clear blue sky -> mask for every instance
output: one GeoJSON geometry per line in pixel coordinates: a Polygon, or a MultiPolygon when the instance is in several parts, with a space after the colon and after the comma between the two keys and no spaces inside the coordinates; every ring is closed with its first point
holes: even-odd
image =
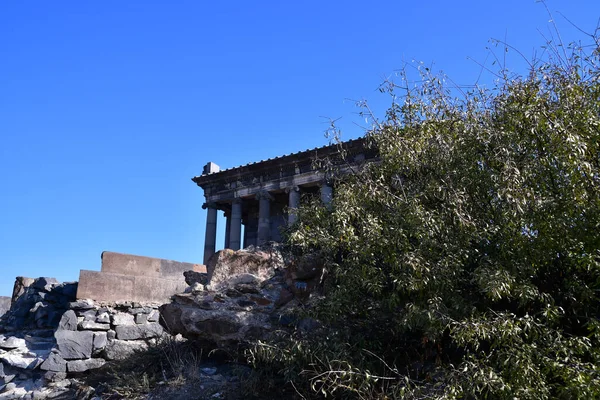
{"type": "MultiPolygon", "coordinates": [[[[544,6],[531,0],[485,1],[269,1],[126,1],[2,1],[0,14],[0,295],[10,295],[15,276],[52,276],[62,281],[77,281],[80,269],[100,269],[100,252],[107,250],[201,263],[205,222],[202,190],[190,181],[209,160],[227,168],[328,143],[322,134],[327,125],[323,116],[340,119],[345,139],[360,135],[352,99],[368,99],[380,112],[388,100],[376,91],[378,84],[408,61],[421,60],[447,73],[457,84],[473,84],[482,69],[468,57],[485,63],[489,38],[505,39],[529,57],[550,30],[544,6]]],[[[547,1],[550,11],[560,11],[584,30],[593,31],[600,16],[599,0],[547,1]]],[[[559,14],[554,14],[565,40],[582,38],[559,14]]]]}

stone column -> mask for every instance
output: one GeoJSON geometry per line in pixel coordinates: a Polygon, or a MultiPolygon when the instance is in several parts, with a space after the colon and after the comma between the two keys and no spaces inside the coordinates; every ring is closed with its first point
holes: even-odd
{"type": "Polygon", "coordinates": [[[300,204],[300,190],[298,186],[294,186],[285,190],[288,192],[288,225],[292,225],[297,219],[297,211],[296,211],[300,204]]]}
{"type": "Polygon", "coordinates": [[[230,226],[229,248],[233,250],[239,250],[241,245],[241,233],[242,211],[242,200],[240,198],[233,200],[232,206],[230,226]]]}
{"type": "Polygon", "coordinates": [[[259,213],[258,224],[257,237],[257,245],[259,246],[270,240],[271,236],[270,217],[270,203],[273,198],[268,192],[264,191],[263,192],[259,192],[256,196],[259,201],[259,213]]]}
{"type": "Polygon", "coordinates": [[[202,208],[207,209],[206,229],[205,233],[204,256],[203,263],[206,265],[208,261],[212,256],[215,253],[216,245],[217,213],[217,207],[215,203],[205,203],[202,208]]]}
{"type": "Polygon", "coordinates": [[[331,184],[326,181],[322,183],[321,190],[321,200],[325,205],[328,208],[330,208],[332,199],[333,197],[333,189],[331,185],[331,184]]]}
{"type": "Polygon", "coordinates": [[[224,215],[226,219],[226,227],[224,244],[224,248],[230,248],[230,238],[231,218],[231,213],[229,212],[230,213],[225,212],[224,215]]]}

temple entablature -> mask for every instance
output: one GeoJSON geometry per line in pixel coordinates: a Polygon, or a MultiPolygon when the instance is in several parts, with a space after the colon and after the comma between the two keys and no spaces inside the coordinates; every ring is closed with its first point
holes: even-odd
{"type": "Polygon", "coordinates": [[[217,210],[223,211],[226,221],[224,247],[235,250],[252,245],[260,245],[268,241],[281,241],[280,228],[297,220],[294,210],[298,208],[303,194],[311,194],[320,197],[325,204],[330,203],[333,197],[333,184],[331,178],[324,168],[320,168],[316,160],[324,160],[339,167],[343,171],[345,165],[351,166],[373,159],[376,154],[365,146],[364,139],[356,139],[339,144],[326,146],[232,168],[223,170],[215,163],[210,162],[204,167],[203,174],[191,179],[204,190],[206,202],[203,208],[207,209],[207,219],[204,254],[204,264],[216,251],[216,238],[217,210]],[[343,157],[339,147],[343,146],[343,157]],[[242,238],[242,225],[244,226],[242,238]]]}

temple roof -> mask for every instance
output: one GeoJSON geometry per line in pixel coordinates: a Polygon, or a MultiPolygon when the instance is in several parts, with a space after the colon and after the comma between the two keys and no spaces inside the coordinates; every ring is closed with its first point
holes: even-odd
{"type": "Polygon", "coordinates": [[[229,178],[255,174],[276,167],[282,167],[292,165],[311,163],[317,159],[323,158],[330,156],[339,152],[339,145],[343,146],[348,153],[352,155],[362,152],[364,149],[364,138],[359,138],[340,143],[332,144],[305,150],[293,153],[246,164],[222,170],[217,172],[207,173],[193,177],[192,180],[199,186],[229,179],[229,178]]]}

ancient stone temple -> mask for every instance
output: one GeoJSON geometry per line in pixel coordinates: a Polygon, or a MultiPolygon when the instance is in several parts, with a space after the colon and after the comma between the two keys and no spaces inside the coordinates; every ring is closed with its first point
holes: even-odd
{"type": "Polygon", "coordinates": [[[322,164],[327,163],[335,165],[339,171],[349,171],[353,167],[371,159],[375,156],[374,151],[365,147],[364,138],[345,142],[340,145],[331,145],[295,153],[220,171],[218,164],[210,162],[205,166],[202,174],[191,179],[203,189],[206,201],[203,206],[207,211],[204,257],[205,264],[216,251],[217,211],[223,211],[226,218],[224,247],[235,250],[253,245],[260,245],[268,241],[280,241],[280,228],[295,221],[296,217],[294,210],[298,207],[303,196],[319,196],[324,203],[330,203],[333,193],[332,178],[322,164]]]}

